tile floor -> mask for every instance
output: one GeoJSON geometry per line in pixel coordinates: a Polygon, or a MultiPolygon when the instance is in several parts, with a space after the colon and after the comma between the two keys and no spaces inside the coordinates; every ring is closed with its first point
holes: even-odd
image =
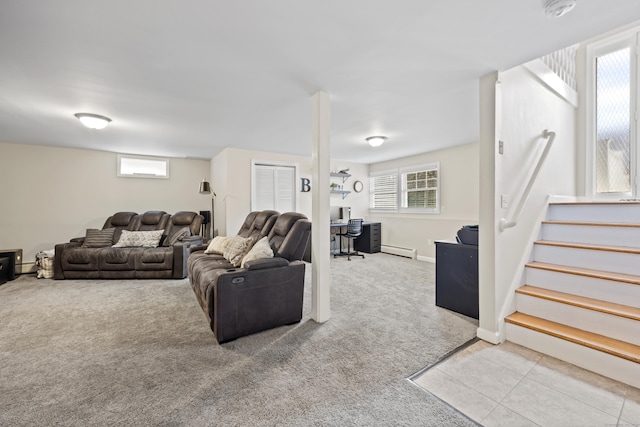
{"type": "Polygon", "coordinates": [[[412,378],[415,383],[482,425],[488,427],[496,426],[523,427],[527,426],[572,427],[623,427],[640,426],[640,390],[582,369],[570,364],[509,342],[495,346],[483,341],[479,341],[412,378]]]}

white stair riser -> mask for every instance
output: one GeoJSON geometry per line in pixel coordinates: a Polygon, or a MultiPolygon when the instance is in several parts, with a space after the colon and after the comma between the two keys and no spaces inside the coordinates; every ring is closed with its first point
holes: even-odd
{"type": "Polygon", "coordinates": [[[558,224],[542,224],[541,235],[542,240],[581,243],[587,243],[601,245],[633,247],[640,247],[640,227],[585,226],[558,224]]]}
{"type": "Polygon", "coordinates": [[[597,204],[593,205],[549,205],[547,216],[549,220],[566,221],[599,222],[628,223],[634,224],[639,222],[640,217],[640,204],[616,204],[612,205],[602,204],[597,204]]]}
{"type": "Polygon", "coordinates": [[[535,331],[512,324],[506,323],[506,339],[512,342],[578,366],[640,389],[640,364],[624,359],[568,341],[535,331]]]}
{"type": "Polygon", "coordinates": [[[547,263],[605,271],[636,275],[640,275],[640,254],[631,254],[627,253],[598,250],[592,250],[551,246],[536,244],[534,247],[534,260],[547,263]]]}
{"type": "Polygon", "coordinates": [[[516,294],[516,303],[518,312],[541,318],[583,330],[634,344],[640,345],[640,321],[635,320],[578,307],[522,294],[516,294]]]}
{"type": "Polygon", "coordinates": [[[529,285],[571,294],[640,308],[640,285],[631,284],[622,282],[562,273],[534,268],[525,268],[525,283],[529,285]]]}

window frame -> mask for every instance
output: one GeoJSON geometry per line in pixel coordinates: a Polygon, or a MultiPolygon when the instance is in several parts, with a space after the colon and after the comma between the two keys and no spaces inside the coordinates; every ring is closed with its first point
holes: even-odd
{"type": "MultiPolygon", "coordinates": [[[[373,172],[369,173],[369,189],[370,193],[369,210],[372,213],[405,214],[441,214],[441,179],[440,162],[427,163],[373,172]],[[421,208],[407,207],[409,190],[406,184],[406,177],[409,173],[427,171],[437,170],[437,182],[435,187],[436,195],[436,208],[421,208]],[[393,200],[394,208],[387,208],[373,207],[376,187],[374,183],[375,178],[385,176],[393,176],[395,180],[395,194],[393,200]]],[[[425,190],[429,190],[428,186],[425,190]]]]}
{"type": "Polygon", "coordinates": [[[585,62],[586,62],[585,119],[585,186],[587,194],[595,200],[619,200],[620,198],[637,197],[638,193],[637,173],[640,160],[638,150],[640,143],[637,136],[638,132],[637,118],[638,114],[639,84],[640,76],[638,63],[639,59],[637,54],[640,36],[640,27],[635,27],[612,37],[592,43],[586,46],[585,62]],[[630,171],[631,191],[627,193],[598,193],[596,186],[596,136],[597,132],[596,115],[596,79],[597,75],[596,64],[596,58],[625,48],[630,48],[631,71],[630,104],[630,171]]]}
{"type": "Polygon", "coordinates": [[[399,204],[399,211],[405,213],[415,213],[438,214],[440,213],[440,166],[439,162],[433,162],[431,163],[401,168],[399,170],[399,204]],[[410,191],[407,187],[407,183],[406,176],[411,173],[418,172],[428,172],[433,170],[437,171],[436,184],[435,188],[430,188],[428,185],[428,176],[424,178],[427,182],[427,186],[422,190],[417,191],[427,191],[435,189],[436,192],[436,206],[433,208],[423,207],[419,208],[415,207],[408,207],[408,194],[410,191]]]}
{"type": "Polygon", "coordinates": [[[387,170],[375,172],[371,172],[369,175],[369,212],[390,213],[394,213],[398,212],[398,171],[396,168],[391,170],[387,170]],[[394,177],[395,181],[395,194],[393,198],[394,204],[393,208],[387,208],[373,207],[375,191],[376,187],[374,183],[374,179],[385,176],[390,176],[394,177]]]}
{"type": "Polygon", "coordinates": [[[117,154],[117,177],[136,178],[161,179],[170,179],[170,159],[165,157],[148,156],[142,155],[121,154],[117,154]],[[157,162],[163,162],[165,165],[165,175],[161,175],[144,173],[128,173],[122,172],[122,164],[123,160],[129,160],[127,159],[136,160],[143,160],[157,162]]]}

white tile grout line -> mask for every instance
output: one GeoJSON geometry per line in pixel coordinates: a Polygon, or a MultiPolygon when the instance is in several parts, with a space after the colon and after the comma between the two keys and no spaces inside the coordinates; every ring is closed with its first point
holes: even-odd
{"type": "MultiPolygon", "coordinates": [[[[548,389],[556,392],[592,408],[604,414],[615,417],[615,415],[606,412],[601,409],[596,407],[580,398],[566,393],[566,392],[553,388],[536,380],[527,378],[528,380],[548,389]]],[[[625,386],[625,393],[618,417],[618,425],[620,422],[622,413],[629,389],[630,386],[626,384],[620,382],[609,378],[610,380],[615,381],[625,386]]],[[[538,365],[545,357],[549,357],[553,358],[552,356],[545,355],[534,365],[534,367],[538,365]]],[[[573,365],[580,369],[593,373],[593,372],[580,367],[576,365],[573,365]]],[[[571,363],[563,361],[560,359],[556,359],[566,363],[572,365],[571,363]]],[[[593,386],[598,388],[603,389],[603,387],[593,386]]],[[[569,374],[570,377],[575,378],[574,376],[569,374]]],[[[528,372],[525,378],[530,374],[528,372]]],[[[557,372],[554,368],[553,372],[557,372]]],[[[600,374],[594,373],[596,375],[600,374]]]]}

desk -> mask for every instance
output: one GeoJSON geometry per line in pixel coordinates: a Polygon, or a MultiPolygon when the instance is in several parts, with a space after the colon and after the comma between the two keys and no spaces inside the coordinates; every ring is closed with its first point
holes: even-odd
{"type": "MultiPolygon", "coordinates": [[[[381,251],[381,222],[363,222],[363,228],[362,233],[358,238],[354,239],[354,249],[357,251],[367,253],[376,253],[381,251]]],[[[339,238],[335,240],[337,241],[334,246],[334,231],[338,232],[340,228],[349,226],[347,223],[331,223],[332,244],[331,247],[332,253],[339,251],[339,238]]]]}
{"type": "Polygon", "coordinates": [[[436,305],[462,314],[478,320],[479,312],[478,246],[453,242],[436,241],[436,305]]]}

